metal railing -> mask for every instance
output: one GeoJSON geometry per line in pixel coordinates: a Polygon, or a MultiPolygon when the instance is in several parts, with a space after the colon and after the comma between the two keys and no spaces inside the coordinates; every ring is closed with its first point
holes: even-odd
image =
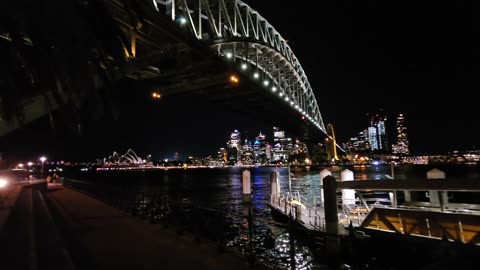
{"type": "MultiPolygon", "coordinates": [[[[257,218],[253,212],[251,204],[246,203],[242,212],[230,212],[199,206],[187,201],[175,200],[167,193],[153,192],[137,192],[121,187],[65,178],[64,183],[65,187],[79,191],[154,224],[159,224],[166,228],[174,229],[179,234],[191,234],[196,241],[209,243],[217,247],[219,251],[238,253],[245,256],[251,266],[258,263],[269,261],[266,266],[275,268],[278,263],[266,258],[266,251],[274,249],[274,237],[271,231],[264,225],[270,221],[261,218],[257,218]]],[[[285,232],[290,232],[287,224],[271,223],[283,227],[285,232]]],[[[298,198],[296,194],[288,194],[289,198],[298,198]]],[[[285,260],[285,256],[279,256],[278,260],[285,260]]],[[[320,224],[320,220],[315,221],[320,224]]]]}

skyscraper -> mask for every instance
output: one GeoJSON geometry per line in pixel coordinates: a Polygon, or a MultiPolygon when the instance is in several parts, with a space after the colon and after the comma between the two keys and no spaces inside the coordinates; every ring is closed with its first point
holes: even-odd
{"type": "Polygon", "coordinates": [[[243,165],[253,165],[254,163],[254,157],[252,143],[246,139],[245,139],[244,143],[242,146],[241,156],[241,160],[243,165]]]}
{"type": "Polygon", "coordinates": [[[236,165],[239,159],[241,150],[240,148],[242,143],[241,144],[240,137],[240,133],[239,131],[235,129],[230,135],[230,139],[227,143],[227,163],[230,165],[236,165]]]}
{"type": "Polygon", "coordinates": [[[370,125],[368,128],[368,140],[372,151],[375,150],[380,150],[389,151],[390,149],[387,136],[385,123],[388,119],[386,117],[378,113],[371,115],[370,121],[370,125]]]}
{"type": "Polygon", "coordinates": [[[272,148],[273,156],[272,161],[277,162],[283,162],[287,160],[286,145],[285,131],[279,129],[279,127],[273,127],[273,134],[274,138],[273,145],[273,150],[272,148]]]}
{"type": "Polygon", "coordinates": [[[227,143],[227,150],[226,148],[227,156],[227,161],[229,165],[235,165],[239,159],[239,158],[241,154],[241,143],[240,132],[237,130],[233,130],[235,131],[230,134],[230,139],[227,143]]]}
{"type": "Polygon", "coordinates": [[[253,145],[253,149],[255,162],[257,164],[265,164],[267,163],[266,148],[265,135],[264,135],[260,132],[258,136],[257,136],[253,145]]]}
{"type": "Polygon", "coordinates": [[[396,120],[396,124],[397,142],[396,144],[392,145],[392,152],[395,154],[405,155],[409,155],[409,144],[407,136],[407,129],[405,124],[405,120],[403,114],[399,114],[396,120]]]}
{"type": "Polygon", "coordinates": [[[375,126],[372,126],[368,127],[368,141],[370,146],[370,150],[378,150],[379,148],[377,137],[377,130],[375,126]]]}
{"type": "Polygon", "coordinates": [[[238,130],[234,130],[234,132],[232,132],[230,136],[230,140],[228,143],[228,147],[231,148],[236,148],[239,153],[241,146],[241,142],[240,133],[238,130]]]}

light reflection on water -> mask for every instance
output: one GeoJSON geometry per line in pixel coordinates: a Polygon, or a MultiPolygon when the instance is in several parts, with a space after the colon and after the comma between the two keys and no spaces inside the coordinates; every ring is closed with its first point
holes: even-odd
{"type": "MultiPolygon", "coordinates": [[[[127,186],[129,190],[140,192],[160,192],[168,194],[172,198],[196,205],[216,209],[231,214],[233,222],[238,225],[239,231],[238,235],[227,244],[230,246],[238,248],[244,252],[248,253],[248,239],[247,206],[243,200],[241,168],[226,168],[224,169],[199,169],[159,171],[146,171],[142,172],[128,171],[117,172],[107,171],[82,173],[81,177],[110,184],[127,186]]],[[[258,168],[250,168],[252,181],[251,186],[251,202],[254,218],[254,243],[256,259],[273,265],[277,268],[288,268],[290,258],[288,250],[288,235],[285,227],[271,223],[271,214],[267,204],[270,197],[269,177],[274,170],[278,171],[280,176],[280,187],[283,192],[288,191],[288,169],[275,167],[260,167],[258,168]],[[270,231],[275,238],[275,248],[265,247],[265,237],[270,231]]],[[[292,192],[298,192],[310,203],[320,196],[320,180],[319,173],[322,168],[311,169],[291,167],[290,176],[292,192]]],[[[390,166],[352,166],[346,167],[330,166],[325,168],[331,171],[334,178],[340,179],[341,171],[347,168],[353,171],[355,180],[365,180],[370,179],[379,180],[388,179],[392,172],[390,166]]],[[[296,255],[297,269],[317,269],[322,266],[313,260],[312,251],[302,243],[297,242],[296,255]]],[[[395,179],[418,178],[425,178],[426,172],[432,167],[424,166],[397,166],[395,170],[395,179]]],[[[471,170],[445,168],[447,176],[478,175],[478,167],[471,170]]]]}

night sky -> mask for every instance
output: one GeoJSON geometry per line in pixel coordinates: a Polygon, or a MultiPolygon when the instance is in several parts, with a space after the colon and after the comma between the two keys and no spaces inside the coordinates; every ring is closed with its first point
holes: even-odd
{"type": "Polygon", "coordinates": [[[333,124],[337,137],[341,141],[353,136],[368,125],[367,114],[382,110],[388,115],[391,125],[399,112],[405,114],[412,153],[416,154],[441,153],[452,150],[470,148],[479,144],[480,133],[478,129],[478,99],[473,97],[480,87],[480,44],[473,40],[480,35],[479,18],[473,14],[475,7],[469,2],[458,1],[446,3],[414,1],[401,2],[375,1],[299,1],[289,5],[270,0],[248,2],[269,20],[288,42],[304,68],[320,103],[320,108],[325,122],[333,124]]]}
{"type": "MultiPolygon", "coordinates": [[[[338,141],[343,142],[369,125],[367,114],[382,111],[387,115],[389,128],[393,128],[396,115],[401,113],[405,114],[412,154],[445,153],[452,150],[470,149],[478,144],[478,99],[474,97],[480,88],[479,64],[480,44],[473,38],[479,36],[479,18],[473,15],[475,8],[459,0],[447,5],[436,2],[434,6],[417,2],[387,3],[382,1],[291,1],[258,0],[246,1],[272,24],[288,42],[303,66],[317,97],[324,122],[333,124],[338,141]]],[[[57,122],[54,129],[49,128],[49,121],[45,119],[0,140],[0,147],[21,156],[44,154],[60,159],[85,159],[92,160],[106,156],[113,151],[124,152],[130,147],[141,155],[152,154],[155,159],[172,158],[175,151],[181,156],[214,154],[219,147],[223,147],[232,129],[238,129],[250,138],[262,131],[270,136],[273,123],[247,118],[213,107],[206,108],[194,101],[152,101],[144,92],[125,98],[136,113],[132,114],[123,113],[118,122],[98,121],[90,122],[84,126],[80,136],[69,136],[68,128],[57,122]]]]}

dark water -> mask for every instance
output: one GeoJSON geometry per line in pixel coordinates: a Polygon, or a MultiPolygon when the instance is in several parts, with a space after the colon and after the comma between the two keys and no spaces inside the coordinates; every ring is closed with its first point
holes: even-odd
{"type": "MultiPolygon", "coordinates": [[[[246,205],[243,200],[242,187],[242,168],[211,168],[209,169],[186,169],[127,171],[100,171],[74,172],[71,176],[80,180],[86,180],[95,185],[120,187],[131,192],[156,192],[168,195],[170,199],[231,214],[234,223],[238,225],[238,235],[227,244],[246,252],[246,243],[248,236],[248,228],[246,224],[246,205]]],[[[267,167],[249,168],[251,175],[251,200],[254,219],[255,259],[266,262],[280,269],[285,269],[289,267],[289,255],[288,236],[286,227],[272,222],[270,210],[267,206],[270,196],[269,177],[274,169],[280,173],[281,191],[288,191],[288,168],[267,167]],[[275,249],[267,248],[264,244],[264,239],[267,232],[271,232],[275,238],[275,249]]],[[[390,179],[392,172],[391,166],[379,165],[378,166],[318,167],[305,168],[301,167],[290,167],[291,188],[293,192],[298,192],[310,202],[320,195],[320,181],[319,172],[324,168],[330,170],[335,178],[340,179],[340,172],[347,168],[353,171],[356,180],[375,180],[390,179]]],[[[480,179],[480,168],[476,166],[395,166],[393,173],[396,179],[414,179],[425,178],[428,171],[433,168],[437,168],[445,172],[447,178],[471,178],[480,179]]],[[[316,251],[314,246],[303,242],[299,239],[297,243],[296,269],[319,269],[325,267],[322,259],[315,255],[316,251]]]]}

